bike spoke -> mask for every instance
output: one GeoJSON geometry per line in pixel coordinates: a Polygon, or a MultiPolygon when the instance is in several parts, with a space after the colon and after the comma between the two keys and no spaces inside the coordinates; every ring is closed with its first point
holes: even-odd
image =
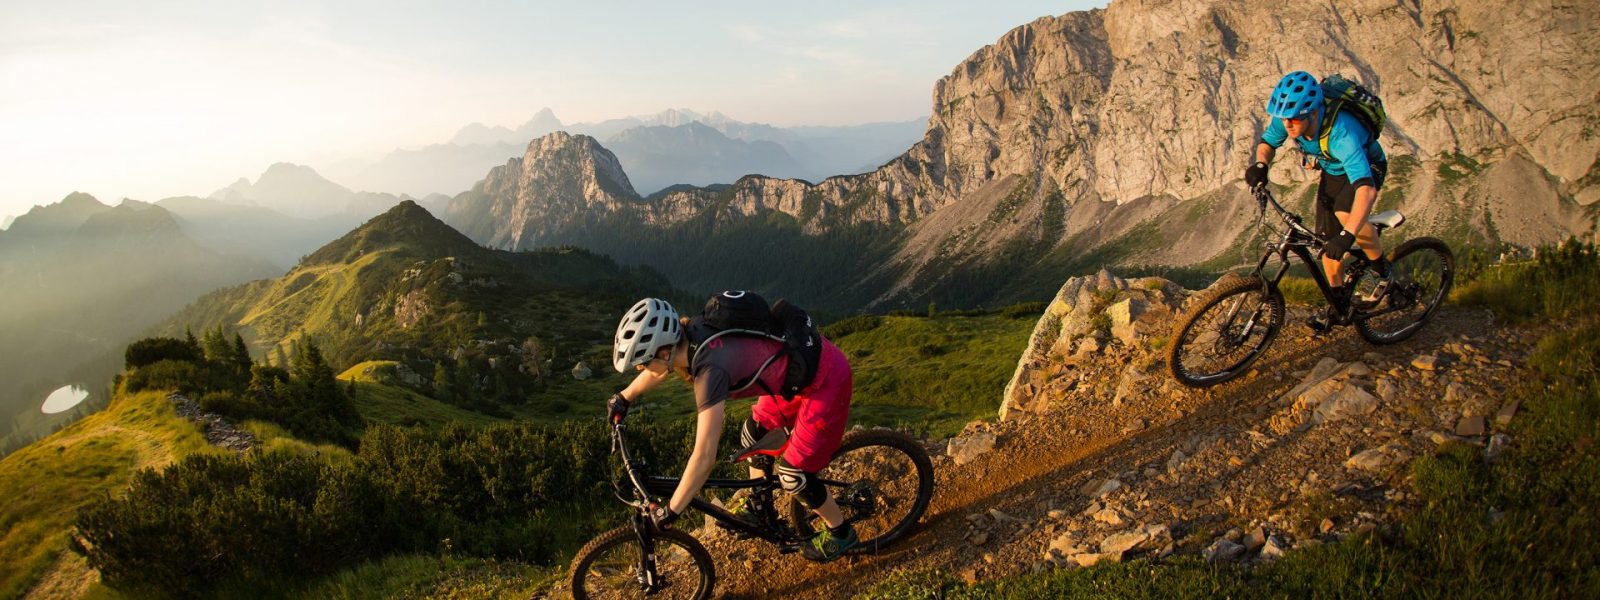
{"type": "Polygon", "coordinates": [[[587,597],[597,599],[654,598],[676,599],[693,597],[700,577],[700,571],[693,558],[687,550],[664,538],[656,538],[657,550],[654,570],[658,589],[649,595],[642,582],[640,547],[633,543],[622,543],[603,550],[587,572],[582,584],[587,597]]]}
{"type": "Polygon", "coordinates": [[[1387,343],[1407,338],[1423,325],[1448,292],[1452,275],[1452,260],[1442,245],[1420,244],[1404,251],[1393,260],[1390,267],[1391,278],[1387,283],[1368,272],[1358,282],[1357,297],[1366,303],[1366,315],[1359,315],[1364,335],[1374,342],[1387,343]]]}

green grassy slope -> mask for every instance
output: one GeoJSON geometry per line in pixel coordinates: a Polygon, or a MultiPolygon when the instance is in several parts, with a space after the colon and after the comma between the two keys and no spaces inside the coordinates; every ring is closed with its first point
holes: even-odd
{"type": "Polygon", "coordinates": [[[859,317],[824,329],[842,333],[831,339],[851,361],[855,379],[852,412],[852,424],[894,426],[927,433],[936,437],[956,434],[967,421],[995,417],[1004,388],[1030,335],[1036,318],[1012,318],[998,314],[975,316],[946,316],[931,318],[904,316],[859,317]]]}
{"type": "Polygon", "coordinates": [[[122,490],[135,469],[164,465],[189,454],[214,451],[194,425],[176,416],[164,393],[148,392],[115,398],[109,407],[0,460],[0,532],[0,598],[19,597],[66,549],[67,526],[77,509],[93,498],[122,490]]]}

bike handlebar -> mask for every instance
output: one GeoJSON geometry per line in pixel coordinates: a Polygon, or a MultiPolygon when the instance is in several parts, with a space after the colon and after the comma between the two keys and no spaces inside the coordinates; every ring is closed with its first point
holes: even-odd
{"type": "Polygon", "coordinates": [[[1302,218],[1284,208],[1275,198],[1264,184],[1251,189],[1262,211],[1269,205],[1281,216],[1284,222],[1297,232],[1314,240],[1320,245],[1325,243],[1321,236],[1304,226],[1302,218]]]}

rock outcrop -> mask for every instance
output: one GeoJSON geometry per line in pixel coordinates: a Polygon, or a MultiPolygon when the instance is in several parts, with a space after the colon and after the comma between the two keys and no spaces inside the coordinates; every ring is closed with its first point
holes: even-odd
{"type": "MultiPolygon", "coordinates": [[[[1187,293],[1179,286],[1160,278],[1123,279],[1103,270],[1096,275],[1069,278],[1062,286],[1036,325],[1012,378],[1005,390],[998,416],[1004,421],[1012,411],[1033,409],[1047,381],[1059,381],[1069,363],[1098,353],[1111,344],[1132,348],[1141,347],[1152,338],[1166,335],[1172,317],[1187,293]]],[[[1119,402],[1137,382],[1147,377],[1140,369],[1126,371],[1118,383],[1114,401],[1119,402]]]]}

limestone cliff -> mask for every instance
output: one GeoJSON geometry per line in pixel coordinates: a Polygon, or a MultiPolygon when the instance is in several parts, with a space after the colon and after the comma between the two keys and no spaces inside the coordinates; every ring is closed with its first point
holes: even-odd
{"type": "MultiPolygon", "coordinates": [[[[878,270],[879,303],[896,304],[931,299],[969,303],[1046,295],[1051,291],[1019,280],[1059,281],[1063,271],[1089,272],[1102,264],[1223,266],[1232,261],[1252,209],[1238,181],[1264,123],[1263,98],[1284,71],[1340,72],[1366,84],[1384,99],[1391,119],[1381,139],[1392,159],[1392,177],[1380,202],[1408,212],[1410,233],[1447,234],[1454,242],[1499,241],[1529,245],[1592,233],[1600,190],[1600,54],[1589,41],[1600,37],[1600,4],[1537,0],[1508,7],[1486,3],[1366,0],[1328,5],[1237,0],[1117,0],[1109,8],[1037,19],[974,53],[933,86],[933,111],[924,140],[874,172],[810,182],[750,176],[723,191],[679,190],[643,202],[633,211],[659,226],[685,221],[714,206],[718,220],[778,211],[795,218],[809,235],[859,223],[887,224],[900,236],[878,270]],[[984,273],[982,294],[951,291],[962,273],[984,273]]],[[[563,223],[614,211],[634,199],[618,187],[527,185],[565,177],[533,160],[568,138],[544,138],[469,194],[506,211],[451,218],[476,227],[468,235],[498,245],[536,246],[563,223]]],[[[1294,152],[1283,152],[1272,179],[1287,186],[1285,198],[1300,198],[1317,174],[1300,170],[1294,152]]],[[[596,161],[595,181],[626,181],[611,161],[596,161]]]]}

